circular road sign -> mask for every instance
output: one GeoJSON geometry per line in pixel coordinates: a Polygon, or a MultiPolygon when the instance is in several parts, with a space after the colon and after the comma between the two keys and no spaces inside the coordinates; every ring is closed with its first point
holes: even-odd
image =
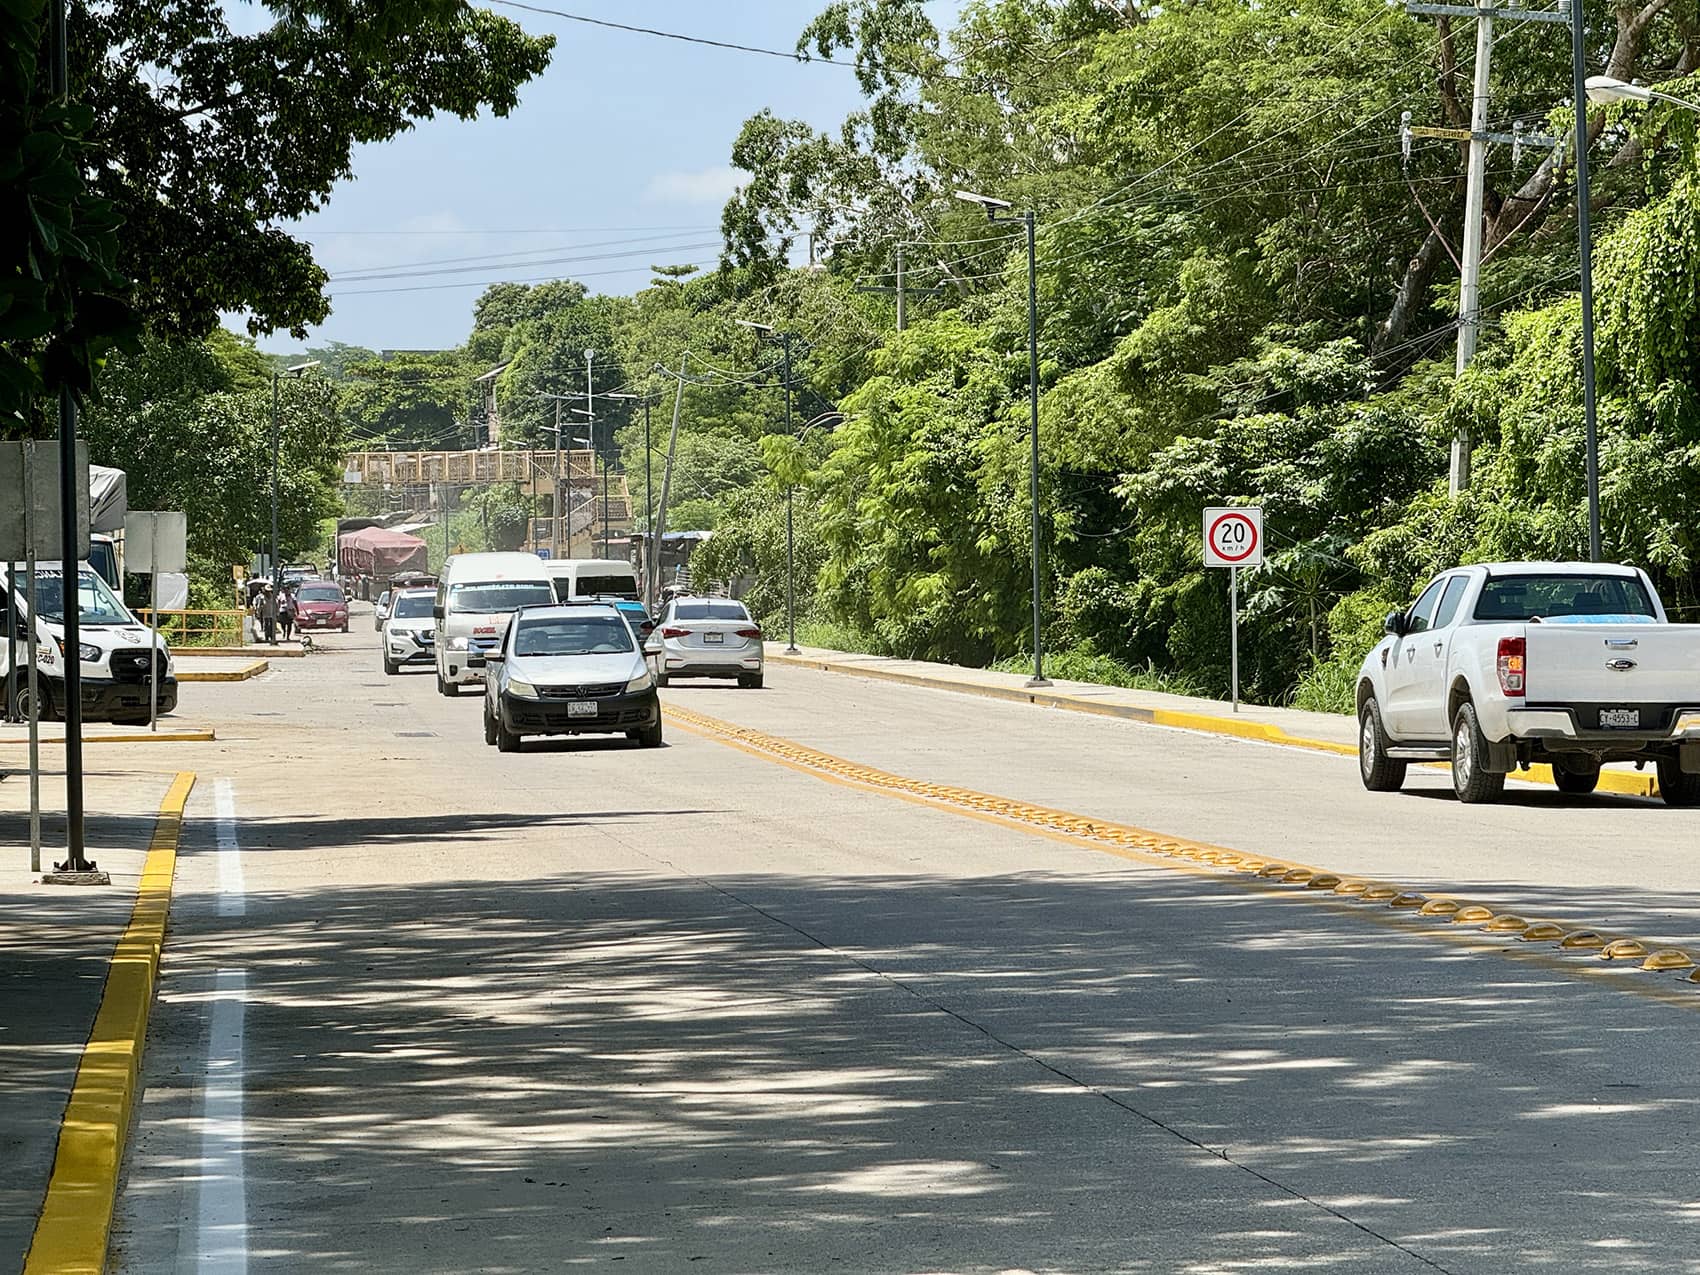
{"type": "Polygon", "coordinates": [[[1235,508],[1206,510],[1204,533],[1206,565],[1235,567],[1260,565],[1262,560],[1262,509],[1235,508]]]}

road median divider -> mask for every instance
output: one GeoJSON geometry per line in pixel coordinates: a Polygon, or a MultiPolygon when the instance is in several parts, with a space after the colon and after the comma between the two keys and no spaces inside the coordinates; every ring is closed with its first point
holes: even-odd
{"type": "Polygon", "coordinates": [[[176,858],[186,803],[195,781],[194,773],[178,773],[161,803],[130,920],[115,947],[94,1024],[82,1055],[62,1121],[50,1180],[23,1270],[25,1275],[98,1275],[104,1268],[125,1144],[139,1088],[142,1058],[171,902],[176,858]]]}
{"type": "MultiPolygon", "coordinates": [[[[1572,974],[1608,963],[1652,973],[1689,972],[1687,982],[1700,985],[1700,968],[1689,952],[1612,931],[1583,928],[1574,923],[1526,920],[1525,911],[1315,867],[1280,856],[1253,854],[1076,813],[887,772],[829,754],[795,741],[670,705],[665,715],[683,728],[749,754],[822,779],[1095,849],[1118,857],[1225,880],[1266,894],[1353,903],[1350,913],[1426,935],[1461,937],[1474,950],[1519,960],[1538,959],[1549,967],[1572,974]]],[[[1620,985],[1691,1009],[1700,1009],[1700,995],[1686,992],[1676,980],[1650,979],[1620,985]]]]}
{"type": "MultiPolygon", "coordinates": [[[[1204,734],[1217,735],[1342,756],[1357,757],[1357,743],[1296,734],[1277,723],[1257,719],[1118,701],[1109,697],[1125,689],[1109,686],[1081,692],[999,684],[972,677],[987,671],[964,669],[959,676],[952,676],[955,666],[929,664],[927,672],[872,662],[883,658],[838,652],[788,654],[770,651],[765,658],[770,662],[988,698],[1054,708],[1204,734]]],[[[1632,797],[1655,798],[1659,795],[1656,778],[1648,773],[1606,769],[1601,772],[1597,790],[1632,797]]],[[[1556,787],[1550,765],[1539,764],[1513,773],[1509,778],[1556,787]]],[[[1355,721],[1341,717],[1343,729],[1355,735],[1355,721]]],[[[1448,770],[1447,762],[1423,763],[1433,769],[1448,770]]]]}
{"type": "Polygon", "coordinates": [[[262,659],[253,661],[233,669],[207,670],[185,670],[179,667],[176,676],[179,683],[226,683],[246,681],[269,671],[269,660],[262,659]]]}

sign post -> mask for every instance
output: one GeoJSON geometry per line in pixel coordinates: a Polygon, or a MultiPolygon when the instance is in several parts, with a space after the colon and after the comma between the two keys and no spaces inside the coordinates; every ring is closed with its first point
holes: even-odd
{"type": "Polygon", "coordinates": [[[1263,510],[1259,507],[1231,508],[1216,507],[1205,509],[1203,520],[1203,549],[1205,567],[1228,568],[1231,618],[1231,691],[1233,712],[1239,712],[1238,603],[1237,577],[1239,568],[1261,566],[1263,562],[1263,510]]]}
{"type": "Polygon", "coordinates": [[[162,572],[180,572],[186,569],[186,515],[181,512],[156,512],[132,511],[126,515],[125,529],[126,565],[132,572],[149,574],[151,592],[149,674],[150,696],[150,732],[157,729],[158,684],[164,670],[159,648],[159,577],[162,572]]]}

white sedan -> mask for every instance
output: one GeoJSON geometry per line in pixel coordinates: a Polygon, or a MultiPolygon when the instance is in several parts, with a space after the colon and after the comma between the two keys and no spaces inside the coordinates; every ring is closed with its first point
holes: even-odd
{"type": "Polygon", "coordinates": [[[729,598],[684,597],[673,598],[667,605],[653,632],[651,650],[655,653],[657,683],[665,687],[672,678],[689,677],[735,678],[740,686],[759,689],[763,684],[763,633],[742,603],[729,598]]]}

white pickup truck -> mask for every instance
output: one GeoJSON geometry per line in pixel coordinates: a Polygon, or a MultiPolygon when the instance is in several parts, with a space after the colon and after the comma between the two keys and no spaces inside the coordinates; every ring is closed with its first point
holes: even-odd
{"type": "Polygon", "coordinates": [[[1700,625],[1671,625],[1647,574],[1633,567],[1585,563],[1504,563],[1461,566],[1437,576],[1409,609],[1386,617],[1387,637],[1366,656],[1358,677],[1359,759],[1362,782],[1371,791],[1396,791],[1411,761],[1450,760],[1457,797],[1470,804],[1498,798],[1509,773],[1537,762],[1551,764],[1560,791],[1581,795],[1595,790],[1603,762],[1654,763],[1663,799],[1672,806],[1700,806],[1700,625]]]}

